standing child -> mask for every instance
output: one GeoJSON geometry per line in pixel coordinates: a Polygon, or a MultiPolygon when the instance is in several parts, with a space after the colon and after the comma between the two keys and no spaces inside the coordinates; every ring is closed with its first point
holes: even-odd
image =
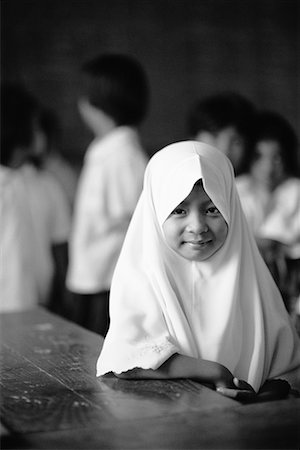
{"type": "MultiPolygon", "coordinates": [[[[3,83],[1,87],[1,99],[3,105],[1,119],[1,164],[10,168],[10,172],[14,179],[14,197],[19,210],[26,213],[26,220],[24,219],[24,233],[28,219],[32,231],[26,241],[19,236],[19,240],[30,254],[30,258],[26,258],[27,263],[23,265],[23,274],[29,274],[34,281],[35,298],[40,303],[56,312],[62,313],[65,290],[65,278],[67,266],[68,242],[70,226],[70,211],[63,191],[54,178],[43,170],[42,165],[44,146],[44,140],[40,122],[41,109],[39,103],[24,87],[17,84],[3,83]]],[[[8,278],[11,267],[7,266],[5,270],[8,278]]],[[[18,290],[23,290],[21,285],[18,290]]]]}
{"type": "Polygon", "coordinates": [[[147,161],[141,145],[137,128],[145,116],[148,104],[148,86],[144,70],[136,60],[126,55],[105,54],[84,65],[84,71],[87,77],[86,91],[79,101],[79,109],[83,119],[95,136],[87,151],[75,201],[74,220],[70,249],[70,258],[67,282],[67,286],[73,294],[74,312],[74,320],[92,330],[104,335],[108,327],[108,298],[112,276],[131,217],[142,189],[143,176],[147,161]]]}
{"type": "MultiPolygon", "coordinates": [[[[300,345],[296,332],[292,327],[278,290],[258,251],[255,241],[248,228],[235,187],[232,165],[224,154],[210,146],[194,141],[186,141],[171,145],[154,155],[148,165],[145,175],[143,192],[131,222],[113,278],[110,301],[111,324],[97,363],[97,376],[112,372],[124,378],[192,378],[212,386],[225,395],[237,397],[241,394],[253,396],[267,380],[279,377],[292,382],[297,378],[300,367],[300,345]]],[[[284,390],[287,382],[280,380],[268,384],[284,390]]]]}

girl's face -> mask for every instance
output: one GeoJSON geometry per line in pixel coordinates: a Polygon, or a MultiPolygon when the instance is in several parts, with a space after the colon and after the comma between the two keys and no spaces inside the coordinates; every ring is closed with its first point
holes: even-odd
{"type": "Polygon", "coordinates": [[[282,180],[284,176],[284,168],[282,159],[281,154],[282,151],[279,142],[272,140],[262,140],[257,143],[255,149],[255,159],[253,163],[252,162],[251,172],[254,177],[256,181],[272,189],[278,186],[282,180]]]}
{"type": "Polygon", "coordinates": [[[174,251],[186,259],[192,261],[203,261],[209,258],[221,248],[225,241],[228,231],[228,226],[225,220],[219,211],[215,206],[205,191],[201,183],[197,182],[194,186],[190,194],[172,212],[163,224],[163,229],[167,243],[174,251]]]}

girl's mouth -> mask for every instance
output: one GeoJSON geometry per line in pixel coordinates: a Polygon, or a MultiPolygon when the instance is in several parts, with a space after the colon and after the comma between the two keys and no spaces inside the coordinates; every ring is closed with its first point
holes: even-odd
{"type": "Polygon", "coordinates": [[[201,248],[207,245],[212,241],[210,240],[206,240],[208,241],[187,241],[184,243],[192,247],[193,248],[201,248]]]}

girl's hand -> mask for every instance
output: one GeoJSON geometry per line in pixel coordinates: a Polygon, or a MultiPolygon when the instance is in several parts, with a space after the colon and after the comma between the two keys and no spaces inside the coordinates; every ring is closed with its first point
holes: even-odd
{"type": "Polygon", "coordinates": [[[287,397],[291,391],[291,387],[289,383],[285,380],[279,379],[271,379],[266,381],[257,394],[255,392],[253,389],[246,381],[233,378],[233,382],[235,386],[233,389],[229,387],[222,386],[218,386],[216,390],[221,394],[228,397],[241,401],[265,401],[276,400],[287,397]]]}
{"type": "Polygon", "coordinates": [[[238,378],[233,378],[233,387],[222,386],[220,385],[216,387],[217,392],[225,396],[236,400],[243,401],[249,401],[254,399],[257,395],[253,388],[246,381],[237,379],[238,378]]]}
{"type": "Polygon", "coordinates": [[[230,370],[221,364],[216,362],[210,362],[213,366],[215,372],[213,377],[214,383],[216,389],[222,388],[227,389],[235,389],[236,387],[234,383],[234,377],[230,370]]]}

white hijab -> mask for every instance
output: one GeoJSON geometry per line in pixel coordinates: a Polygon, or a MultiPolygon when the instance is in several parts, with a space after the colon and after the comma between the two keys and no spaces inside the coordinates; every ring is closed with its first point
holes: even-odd
{"type": "Polygon", "coordinates": [[[248,228],[236,190],[232,166],[226,156],[216,149],[200,142],[184,141],[167,146],[152,157],[145,172],[144,188],[130,225],[113,277],[110,300],[110,312],[111,324],[97,363],[97,377],[110,371],[118,373],[135,368],[156,369],[174,353],[215,361],[224,365],[237,377],[245,380],[258,390],[266,379],[281,376],[300,367],[300,346],[298,337],[290,322],[281,297],[259,253],[253,237],[248,228]],[[228,224],[228,233],[225,243],[214,255],[202,262],[186,260],[168,247],[162,229],[162,225],[174,208],[188,196],[198,179],[202,179],[205,190],[228,224]]]}

